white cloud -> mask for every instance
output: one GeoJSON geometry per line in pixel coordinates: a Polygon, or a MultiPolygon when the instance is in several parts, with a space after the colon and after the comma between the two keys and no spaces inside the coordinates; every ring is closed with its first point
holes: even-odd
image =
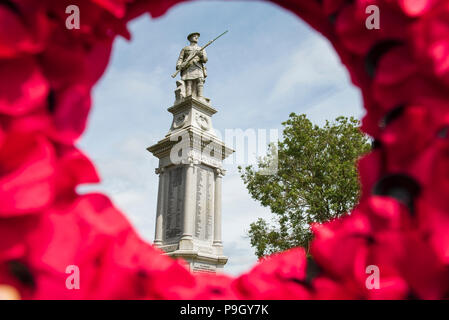
{"type": "Polygon", "coordinates": [[[280,77],[279,75],[268,100],[271,102],[288,99],[295,97],[300,104],[305,98],[310,99],[311,90],[319,90],[323,88],[333,88],[337,90],[345,87],[349,82],[349,78],[338,57],[330,44],[326,39],[319,37],[313,37],[307,39],[299,45],[283,63],[279,68],[280,77]]]}
{"type": "Polygon", "coordinates": [[[250,246],[249,239],[245,237],[247,231],[249,227],[250,223],[254,222],[258,217],[267,218],[271,216],[269,209],[262,207],[255,201],[250,198],[243,182],[237,173],[231,173],[223,178],[223,196],[222,201],[223,206],[222,213],[223,239],[225,251],[230,257],[228,263],[225,267],[224,271],[235,275],[248,269],[257,259],[254,253],[254,249],[250,246]]]}

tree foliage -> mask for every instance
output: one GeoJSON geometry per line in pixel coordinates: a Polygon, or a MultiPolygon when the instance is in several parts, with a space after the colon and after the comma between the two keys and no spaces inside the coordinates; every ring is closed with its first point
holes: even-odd
{"type": "Polygon", "coordinates": [[[304,114],[300,115],[291,112],[289,119],[282,123],[284,127],[282,140],[270,146],[266,156],[259,159],[257,166],[238,167],[240,174],[251,196],[274,213],[273,221],[269,222],[261,218],[251,224],[248,235],[258,257],[297,246],[307,246],[311,239],[310,224],[314,222],[324,222],[349,212],[358,201],[360,187],[356,165],[356,160],[370,149],[369,139],[359,129],[360,122],[356,118],[337,117],[333,123],[327,121],[323,128],[312,124],[304,114]],[[266,170],[277,161],[278,169],[274,174],[266,174],[266,170]]]}

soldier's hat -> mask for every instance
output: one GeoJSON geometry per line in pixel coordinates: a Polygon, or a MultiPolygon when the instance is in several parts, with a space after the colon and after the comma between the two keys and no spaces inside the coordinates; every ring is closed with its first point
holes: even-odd
{"type": "Polygon", "coordinates": [[[196,32],[192,33],[190,33],[187,37],[187,38],[190,42],[190,38],[194,35],[196,35],[200,36],[200,33],[196,32]]]}

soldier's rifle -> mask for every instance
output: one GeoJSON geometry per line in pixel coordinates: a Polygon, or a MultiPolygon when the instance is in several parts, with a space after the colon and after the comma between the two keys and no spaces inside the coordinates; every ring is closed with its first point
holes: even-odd
{"type": "Polygon", "coordinates": [[[180,72],[186,69],[197,55],[219,38],[228,32],[229,31],[226,31],[224,32],[209,42],[198,50],[190,54],[190,55],[186,60],[186,61],[181,64],[180,67],[175,73],[170,76],[173,78],[175,78],[178,74],[180,72]]]}

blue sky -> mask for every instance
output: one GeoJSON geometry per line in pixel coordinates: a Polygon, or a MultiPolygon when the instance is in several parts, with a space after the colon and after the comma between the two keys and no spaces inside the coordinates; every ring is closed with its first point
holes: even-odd
{"type": "MultiPolygon", "coordinates": [[[[129,24],[133,38],[130,43],[119,38],[115,43],[112,58],[107,71],[94,90],[94,105],[86,132],[78,144],[94,161],[102,178],[101,184],[83,187],[82,191],[101,191],[109,195],[117,206],[123,210],[143,238],[153,241],[158,181],[154,171],[159,161],[145,149],[164,137],[171,124],[171,115],[166,109],[174,103],[175,80],[171,78],[180,49],[187,44],[186,35],[195,31],[202,33],[198,44],[202,45],[226,30],[230,31],[208,48],[208,75],[204,93],[219,112],[213,116],[213,126],[222,133],[227,129],[282,129],[281,122],[286,120],[291,112],[304,113],[315,123],[321,124],[327,119],[331,120],[340,115],[361,117],[363,113],[359,91],[350,84],[348,75],[327,41],[292,14],[277,6],[264,2],[220,2],[207,0],[177,5],[161,18],[153,19],[146,15],[129,24]]],[[[257,260],[245,234],[250,223],[261,217],[271,219],[270,211],[251,199],[238,174],[237,165],[226,165],[228,171],[223,181],[223,230],[224,252],[230,258],[224,272],[236,275],[250,268],[257,260]]]]}

